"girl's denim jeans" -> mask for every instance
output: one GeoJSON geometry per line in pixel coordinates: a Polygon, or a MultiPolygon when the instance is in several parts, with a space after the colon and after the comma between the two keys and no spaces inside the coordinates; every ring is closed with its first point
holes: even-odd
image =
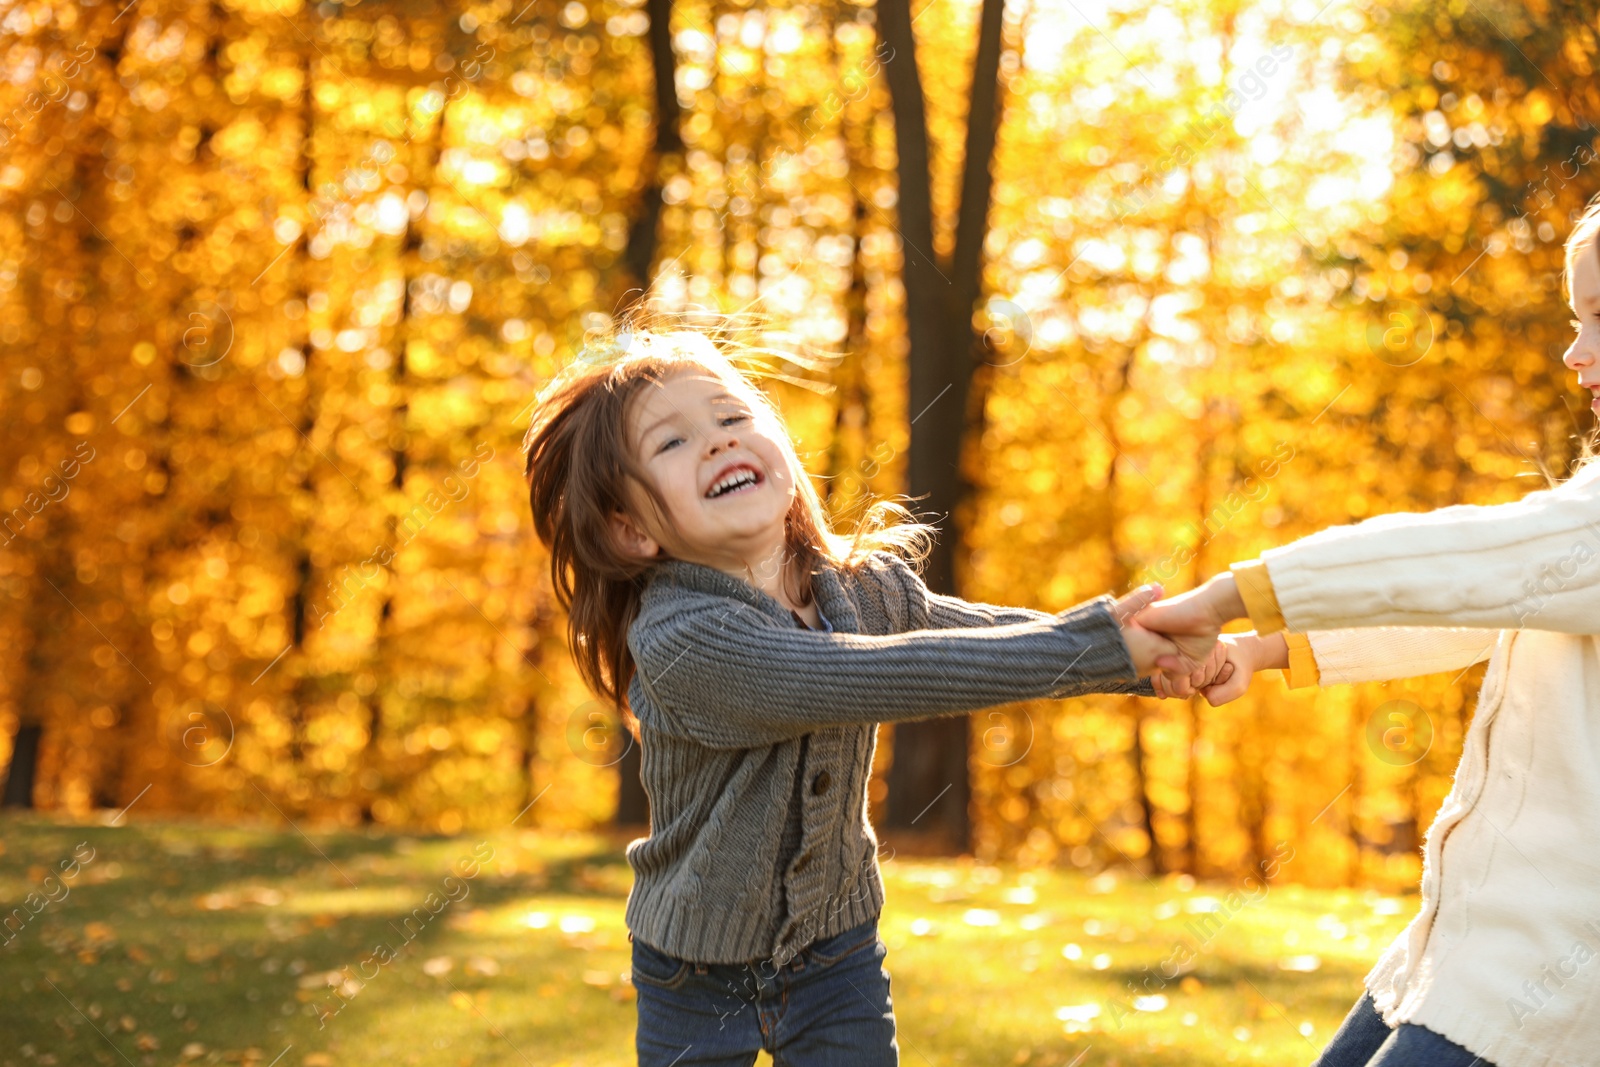
{"type": "Polygon", "coordinates": [[[1369,994],[1364,994],[1352,1009],[1337,1032],[1313,1067],[1495,1067],[1492,1063],[1432,1031],[1417,1025],[1405,1024],[1391,1030],[1384,1022],[1369,994]]]}
{"type": "Polygon", "coordinates": [[[640,1067],[749,1067],[763,1048],[772,1056],[775,1067],[897,1067],[898,1054],[888,975],[882,964],[887,949],[878,938],[874,920],[843,933],[814,943],[779,970],[769,960],[746,964],[698,964],[669,956],[635,938],[632,949],[632,970],[638,1005],[637,1054],[640,1067]]]}

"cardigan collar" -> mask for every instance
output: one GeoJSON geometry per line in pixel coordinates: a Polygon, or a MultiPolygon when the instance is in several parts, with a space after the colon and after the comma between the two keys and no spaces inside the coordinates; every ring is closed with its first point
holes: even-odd
{"type": "MultiPolygon", "coordinates": [[[[790,610],[775,598],[745,581],[710,566],[678,559],[667,559],[653,565],[646,587],[661,582],[711,594],[732,597],[759,610],[783,624],[790,625],[794,620],[790,610]]],[[[859,617],[855,604],[845,589],[839,571],[824,562],[812,575],[811,591],[835,631],[847,633],[859,633],[859,617]]]]}

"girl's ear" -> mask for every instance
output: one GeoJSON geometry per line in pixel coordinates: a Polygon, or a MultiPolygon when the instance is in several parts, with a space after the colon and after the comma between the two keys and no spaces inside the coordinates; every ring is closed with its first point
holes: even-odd
{"type": "Polygon", "coordinates": [[[660,545],[636,524],[632,518],[620,510],[614,510],[610,517],[611,531],[616,544],[626,555],[647,559],[653,559],[660,555],[660,545]]]}

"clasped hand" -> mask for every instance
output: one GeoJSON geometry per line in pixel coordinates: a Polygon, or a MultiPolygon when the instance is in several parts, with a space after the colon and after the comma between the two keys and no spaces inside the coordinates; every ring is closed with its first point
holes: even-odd
{"type": "Polygon", "coordinates": [[[1226,623],[1247,614],[1232,576],[1225,572],[1189,592],[1164,600],[1160,586],[1145,586],[1118,601],[1117,610],[1124,637],[1140,676],[1150,675],[1158,697],[1187,697],[1198,691],[1215,707],[1239,696],[1248,685],[1253,672],[1252,641],[1220,634],[1226,623]]]}

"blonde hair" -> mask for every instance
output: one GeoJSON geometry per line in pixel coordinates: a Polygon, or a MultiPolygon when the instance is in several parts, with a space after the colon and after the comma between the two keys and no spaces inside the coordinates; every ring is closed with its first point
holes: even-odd
{"type": "MultiPolygon", "coordinates": [[[[631,402],[643,389],[687,369],[701,369],[715,376],[781,427],[785,425],[775,405],[752,380],[763,376],[798,381],[761,363],[777,350],[742,344],[724,318],[711,329],[642,328],[638,319],[596,333],[540,394],[524,444],[532,514],[538,538],[550,550],[552,586],[568,617],[568,645],[589,689],[626,714],[627,690],[635,668],[625,637],[639,610],[645,584],[656,563],[623,554],[612,538],[611,515],[619,510],[636,518],[625,483],[632,482],[665,518],[666,502],[629,446],[627,422],[631,402]]],[[[788,436],[777,435],[797,492],[785,519],[785,561],[799,564],[784,575],[811,575],[822,565],[854,571],[877,549],[891,550],[919,567],[930,550],[935,528],[920,522],[905,507],[885,497],[871,503],[851,534],[837,533],[788,436]]],[[[785,351],[784,358],[811,362],[803,351],[785,351]]],[[[809,583],[797,593],[802,604],[810,602],[809,583]]]]}
{"type": "MultiPolygon", "coordinates": [[[[1579,257],[1587,252],[1600,258],[1600,195],[1596,195],[1588,204],[1573,226],[1566,241],[1563,278],[1563,292],[1570,304],[1573,299],[1572,284],[1579,257]]],[[[1584,439],[1574,469],[1584,466],[1600,458],[1600,428],[1584,439]]]]}
{"type": "Polygon", "coordinates": [[[1571,285],[1578,258],[1588,248],[1597,247],[1595,238],[1600,237],[1600,195],[1596,195],[1575,222],[1566,240],[1563,279],[1564,294],[1568,300],[1572,299],[1571,285]]]}

